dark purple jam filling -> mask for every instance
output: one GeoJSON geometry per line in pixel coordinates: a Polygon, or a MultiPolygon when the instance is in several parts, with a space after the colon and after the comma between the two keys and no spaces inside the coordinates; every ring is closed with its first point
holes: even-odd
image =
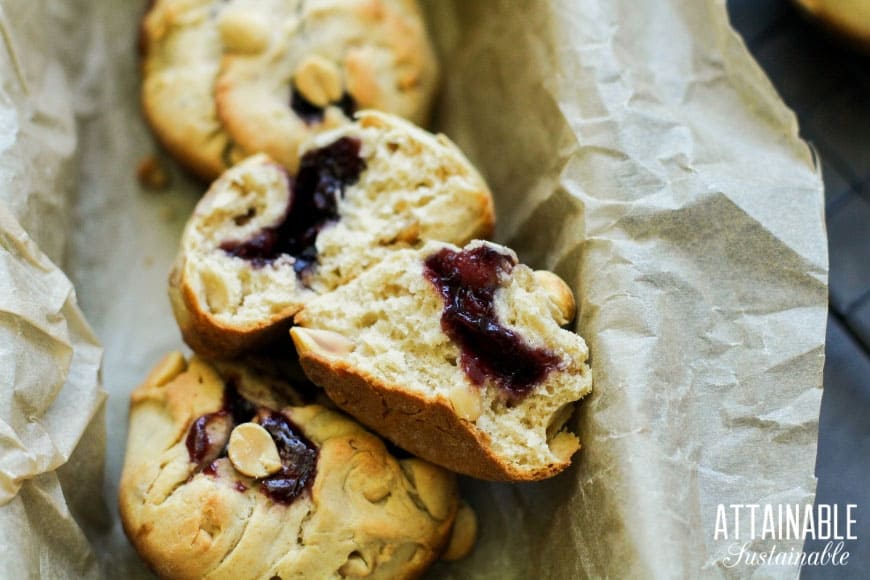
{"type": "MultiPolygon", "coordinates": [[[[302,119],[305,124],[310,125],[322,123],[325,115],[325,107],[320,107],[310,102],[300,93],[294,88],[291,93],[291,100],[290,105],[292,110],[302,119]]],[[[352,118],[356,110],[356,103],[349,93],[345,92],[339,100],[329,104],[340,108],[347,118],[352,118]]]]}
{"type": "Polygon", "coordinates": [[[285,415],[277,412],[269,411],[260,414],[259,423],[269,432],[276,444],[282,465],[279,471],[261,481],[261,490],[276,502],[288,504],[301,494],[308,485],[315,479],[318,450],[285,415]]]}
{"type": "Polygon", "coordinates": [[[201,416],[194,421],[189,430],[186,440],[186,445],[189,455],[190,461],[199,465],[207,473],[214,474],[214,466],[212,462],[218,458],[226,455],[226,446],[231,432],[234,426],[251,420],[257,414],[257,406],[240,395],[236,385],[236,379],[231,378],[226,381],[223,400],[223,407],[218,411],[201,416]]]}
{"type": "Polygon", "coordinates": [[[425,276],[438,290],[444,301],[441,323],[442,330],[461,348],[461,367],[474,384],[482,385],[488,378],[504,391],[511,402],[524,397],[552,371],[560,366],[562,362],[559,356],[549,350],[530,346],[515,332],[499,323],[495,309],[494,297],[503,276],[508,276],[516,263],[512,257],[501,253],[488,246],[483,245],[470,250],[456,251],[446,248],[430,256],[425,262],[425,276]]]}
{"type": "MultiPolygon", "coordinates": [[[[186,444],[191,462],[197,464],[199,471],[210,476],[218,476],[216,459],[226,456],[229,436],[236,425],[255,420],[267,430],[275,443],[283,466],[277,473],[260,480],[260,490],[278,503],[289,504],[301,494],[315,479],[318,450],[303,434],[301,430],[282,414],[276,411],[258,406],[246,399],[238,392],[234,380],[229,379],[224,394],[224,407],[219,411],[203,415],[193,421],[186,438],[186,444]]],[[[240,492],[247,491],[247,486],[237,481],[233,487],[240,492]]]]}
{"type": "Polygon", "coordinates": [[[210,463],[220,455],[226,445],[231,427],[231,418],[226,410],[222,410],[201,416],[194,421],[188,433],[186,440],[186,445],[191,462],[195,463],[201,466],[210,463]]]}
{"type": "Polygon", "coordinates": [[[230,255],[250,261],[254,267],[261,267],[272,262],[282,255],[295,257],[294,269],[300,277],[317,263],[316,238],[323,229],[338,220],[338,198],[343,197],[345,187],[356,183],[366,166],[365,162],[359,155],[361,144],[357,139],[344,137],[325,147],[307,152],[301,159],[298,174],[290,186],[290,201],[286,212],[279,223],[261,230],[245,241],[226,241],[219,247],[230,255]]]}

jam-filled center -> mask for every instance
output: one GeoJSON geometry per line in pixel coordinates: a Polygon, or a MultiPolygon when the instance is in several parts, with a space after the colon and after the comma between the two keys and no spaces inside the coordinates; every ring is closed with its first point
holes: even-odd
{"type": "Polygon", "coordinates": [[[516,332],[503,325],[498,319],[495,306],[495,295],[504,277],[509,275],[516,263],[512,257],[485,245],[468,250],[456,251],[445,248],[426,259],[424,271],[427,279],[435,285],[442,297],[444,304],[441,319],[441,327],[451,340],[460,346],[461,366],[474,385],[483,385],[488,379],[505,391],[509,400],[514,401],[523,398],[552,371],[562,364],[560,357],[547,349],[532,347],[516,332]]]}
{"type": "Polygon", "coordinates": [[[294,270],[300,276],[313,267],[317,260],[316,238],[321,231],[339,219],[338,201],[347,186],[355,184],[366,165],[360,154],[361,143],[358,139],[344,137],[327,146],[309,151],[301,158],[298,174],[289,182],[290,198],[286,211],[278,223],[260,230],[244,241],[227,241],[220,244],[220,249],[232,256],[248,260],[256,267],[262,267],[285,255],[294,257],[294,270]]]}
{"type": "MultiPolygon", "coordinates": [[[[303,435],[301,429],[281,413],[255,404],[241,396],[232,381],[228,381],[224,394],[223,408],[218,411],[200,416],[192,423],[185,441],[190,461],[198,465],[202,472],[211,476],[217,476],[216,460],[227,456],[227,447],[230,434],[237,425],[252,421],[259,423],[270,435],[276,446],[282,467],[275,473],[259,480],[260,490],[274,501],[284,504],[290,504],[309,487],[315,478],[318,455],[317,447],[303,435]]],[[[247,487],[237,482],[235,489],[245,491],[247,487]]]]}
{"type": "Polygon", "coordinates": [[[275,501],[287,504],[300,495],[314,479],[318,454],[317,449],[286,416],[278,412],[269,410],[259,413],[258,421],[271,436],[276,445],[282,465],[280,470],[261,481],[261,490],[275,501]]]}

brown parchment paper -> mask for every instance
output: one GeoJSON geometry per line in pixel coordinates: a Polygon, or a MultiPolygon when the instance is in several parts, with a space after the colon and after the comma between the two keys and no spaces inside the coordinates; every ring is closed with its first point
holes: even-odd
{"type": "Polygon", "coordinates": [[[102,480],[105,440],[103,404],[106,395],[98,382],[102,350],[78,307],[72,285],[63,273],[38,249],[5,206],[0,204],[0,361],[0,557],[0,578],[99,578],[98,561],[80,526],[96,529],[107,525],[102,498],[102,480]]]}
{"type": "MultiPolygon", "coordinates": [[[[575,326],[590,344],[596,389],[575,418],[584,446],[571,470],[552,480],[529,485],[462,483],[481,520],[480,544],[468,560],[434,569],[432,578],[795,578],[796,568],[724,566],[730,541],[712,539],[717,503],[812,503],[825,322],[827,264],[820,176],[808,147],[798,139],[796,122],[728,24],[723,2],[710,0],[431,0],[426,7],[444,60],[444,88],[437,125],[461,145],[488,179],[497,197],[498,240],[510,244],[533,267],[554,269],[573,286],[582,312],[575,326]]],[[[93,543],[108,577],[148,577],[123,536],[114,506],[125,438],[128,395],[160,355],[181,345],[166,296],[166,279],[183,223],[204,187],[175,172],[171,191],[153,194],[140,189],[132,177],[139,158],[155,150],[139,112],[135,29],[145,2],[74,1],[84,65],[71,71],[79,120],[79,182],[67,264],[85,312],[106,348],[104,379],[108,391],[105,496],[113,512],[113,527],[93,543]]],[[[756,542],[751,549],[769,550],[771,542],[756,542]]],[[[36,2],[48,14],[52,2],[36,2]]],[[[778,541],[780,550],[800,546],[778,541]]]]}
{"type": "Polygon", "coordinates": [[[108,524],[102,492],[105,443],[104,393],[99,380],[102,350],[79,309],[72,284],[56,264],[61,263],[69,230],[69,214],[74,186],[76,140],[73,90],[67,79],[76,69],[75,54],[62,49],[76,37],[68,33],[69,13],[60,7],[50,19],[47,3],[5,2],[0,3],[0,578],[99,578],[99,562],[81,527],[94,531],[108,524]]]}

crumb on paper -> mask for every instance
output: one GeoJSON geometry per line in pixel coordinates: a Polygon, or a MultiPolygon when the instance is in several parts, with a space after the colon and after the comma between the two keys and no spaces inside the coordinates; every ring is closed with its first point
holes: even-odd
{"type": "Polygon", "coordinates": [[[153,155],[146,155],[139,163],[137,170],[137,178],[141,185],[147,189],[154,190],[163,190],[169,185],[169,175],[158,158],[153,155]]]}

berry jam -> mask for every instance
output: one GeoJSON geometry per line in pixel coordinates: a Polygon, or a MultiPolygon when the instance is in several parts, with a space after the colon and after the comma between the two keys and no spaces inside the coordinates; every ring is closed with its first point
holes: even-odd
{"type": "Polygon", "coordinates": [[[510,401],[516,401],[524,397],[552,371],[562,364],[560,357],[549,350],[530,346],[516,332],[500,324],[495,310],[494,297],[504,278],[509,275],[516,263],[513,258],[485,245],[470,250],[454,251],[446,247],[425,260],[425,276],[438,290],[445,302],[440,325],[450,339],[461,347],[461,368],[475,385],[482,385],[489,379],[504,391],[510,401]]]}
{"type": "Polygon", "coordinates": [[[186,445],[191,462],[198,464],[206,473],[214,474],[213,460],[226,456],[226,447],[232,429],[237,425],[251,420],[257,413],[257,406],[240,395],[236,383],[237,379],[232,377],[227,379],[224,391],[222,408],[218,411],[200,416],[194,421],[189,430],[186,439],[186,445]]]}
{"type": "Polygon", "coordinates": [[[344,137],[325,147],[307,152],[301,159],[298,174],[290,184],[290,201],[286,212],[279,223],[261,230],[245,241],[226,241],[219,247],[229,255],[250,261],[254,267],[261,267],[274,261],[281,256],[288,255],[295,258],[294,269],[299,277],[317,263],[316,239],[320,231],[338,220],[338,199],[344,195],[345,188],[356,183],[366,166],[365,162],[359,155],[361,144],[357,139],[344,137]]]}
{"type": "MultiPolygon", "coordinates": [[[[229,435],[237,425],[254,420],[262,425],[271,436],[277,447],[282,466],[278,472],[259,481],[261,491],[278,503],[290,504],[315,480],[318,448],[302,435],[302,431],[281,413],[259,406],[241,396],[232,379],[227,382],[224,394],[224,405],[221,410],[203,415],[196,419],[190,427],[185,441],[190,461],[198,465],[198,471],[215,478],[218,474],[216,459],[226,457],[229,435]]],[[[247,486],[237,481],[233,487],[240,492],[247,491],[247,486]]]]}
{"type": "Polygon", "coordinates": [[[315,477],[318,454],[317,449],[286,416],[277,412],[270,411],[260,414],[258,421],[272,437],[277,447],[282,466],[279,471],[261,481],[261,490],[276,502],[288,504],[298,497],[315,477]]]}
{"type": "MultiPolygon", "coordinates": [[[[307,125],[322,123],[325,115],[325,107],[320,107],[310,102],[300,93],[294,88],[291,94],[291,100],[290,104],[291,108],[303,121],[307,125]]],[[[347,118],[352,118],[356,110],[356,104],[353,98],[346,91],[339,100],[330,104],[339,108],[347,118]]]]}
{"type": "Polygon", "coordinates": [[[220,455],[225,447],[232,426],[230,415],[224,410],[200,416],[194,421],[189,431],[185,442],[191,462],[195,463],[201,466],[210,463],[220,455]]]}

